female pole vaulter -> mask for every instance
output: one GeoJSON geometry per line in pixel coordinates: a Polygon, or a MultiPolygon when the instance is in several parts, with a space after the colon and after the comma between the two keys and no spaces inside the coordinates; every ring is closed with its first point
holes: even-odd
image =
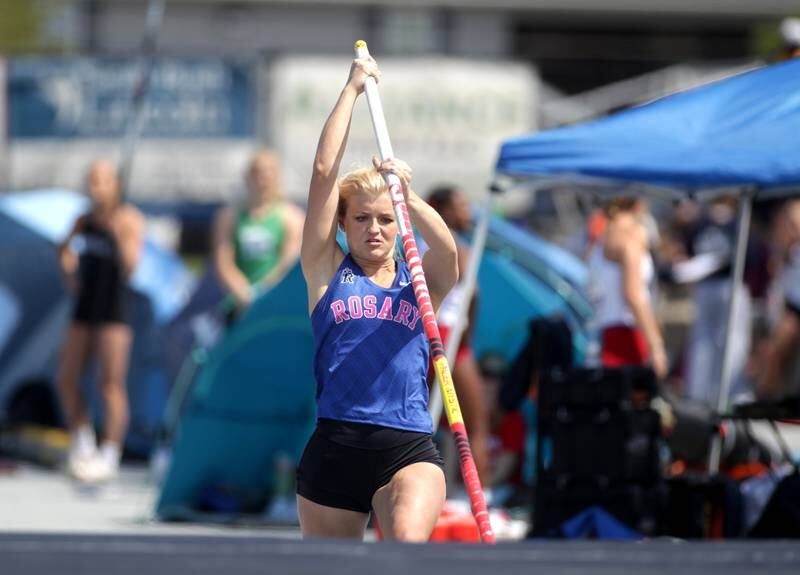
{"type": "Polygon", "coordinates": [[[442,218],[410,189],[411,168],[399,159],[373,160],[374,167],[357,169],[339,179],[339,166],[345,149],[354,105],[369,78],[380,79],[380,71],[372,57],[354,59],[347,81],[323,129],[314,161],[300,258],[308,289],[309,307],[315,341],[314,371],[317,383],[318,425],[307,445],[297,471],[298,508],[303,536],[362,538],[370,512],[374,512],[387,539],[409,542],[426,542],[438,518],[445,499],[445,483],[440,456],[431,439],[432,424],[427,409],[428,390],[426,382],[429,348],[409,266],[394,253],[399,227],[382,174],[394,174],[400,181],[408,212],[430,248],[422,260],[432,307],[436,308],[458,279],[456,244],[442,218]],[[345,255],[336,242],[337,226],[344,230],[350,254],[345,255]]]}

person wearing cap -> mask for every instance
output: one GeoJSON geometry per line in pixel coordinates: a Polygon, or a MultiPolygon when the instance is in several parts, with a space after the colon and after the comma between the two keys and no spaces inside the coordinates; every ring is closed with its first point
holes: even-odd
{"type": "Polygon", "coordinates": [[[783,55],[784,59],[790,59],[800,57],[800,18],[786,18],[781,22],[780,31],[783,41],[783,55]]]}

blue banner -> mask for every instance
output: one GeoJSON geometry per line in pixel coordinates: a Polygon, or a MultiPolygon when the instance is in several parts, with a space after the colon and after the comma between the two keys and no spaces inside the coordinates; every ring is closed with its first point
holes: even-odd
{"type": "MultiPolygon", "coordinates": [[[[42,58],[21,58],[8,60],[8,125],[10,139],[62,138],[115,138],[123,135],[130,115],[133,90],[141,74],[139,62],[134,59],[42,58]]],[[[142,114],[142,136],[154,138],[249,138],[255,136],[255,85],[250,68],[217,60],[195,60],[159,59],[154,66],[142,114]]]]}

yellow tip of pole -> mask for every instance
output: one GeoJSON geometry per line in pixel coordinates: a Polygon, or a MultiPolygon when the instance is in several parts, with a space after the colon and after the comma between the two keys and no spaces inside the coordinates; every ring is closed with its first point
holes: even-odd
{"type": "Polygon", "coordinates": [[[355,41],[354,48],[358,49],[359,48],[365,48],[367,47],[367,43],[366,42],[362,40],[355,41]]]}

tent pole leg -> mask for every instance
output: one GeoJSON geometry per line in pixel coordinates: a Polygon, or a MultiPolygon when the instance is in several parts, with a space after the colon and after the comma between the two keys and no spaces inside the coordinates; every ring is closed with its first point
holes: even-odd
{"type": "MultiPolygon", "coordinates": [[[[743,280],[753,200],[755,193],[755,188],[747,188],[742,195],[742,201],[739,214],[738,234],[731,283],[731,291],[727,316],[721,378],[717,400],[716,411],[718,417],[727,411],[730,391],[732,383],[733,354],[732,350],[734,317],[739,305],[739,293],[743,280]]],[[[719,469],[721,457],[722,439],[719,433],[715,433],[712,440],[709,456],[708,467],[710,473],[716,473],[719,469]]]]}

